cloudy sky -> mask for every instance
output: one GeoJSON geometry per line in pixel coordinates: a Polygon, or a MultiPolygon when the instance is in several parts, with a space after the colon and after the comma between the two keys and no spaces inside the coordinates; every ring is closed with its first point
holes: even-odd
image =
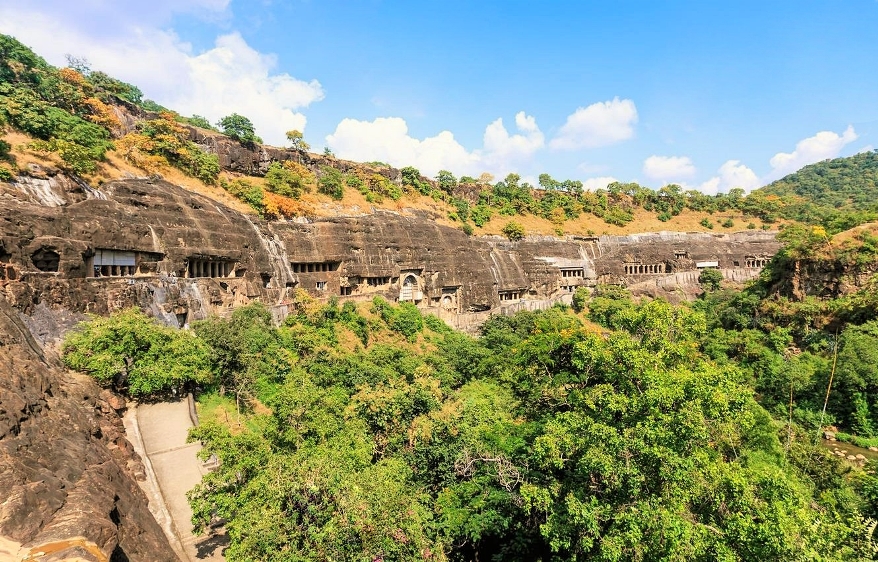
{"type": "Polygon", "coordinates": [[[755,188],[815,161],[874,149],[878,143],[878,0],[679,1],[553,2],[439,0],[153,0],[149,2],[118,0],[0,0],[0,32],[15,36],[54,64],[63,67],[67,53],[88,60],[91,66],[139,86],[148,97],[185,115],[200,114],[214,121],[234,111],[249,117],[267,143],[283,145],[285,130],[300,129],[316,151],[328,146],[341,158],[415,166],[429,176],[444,168],[461,175],[518,173],[533,182],[543,172],[598,188],[613,180],[634,181],[657,188],[670,181],[711,193],[736,187],[755,188]]]}

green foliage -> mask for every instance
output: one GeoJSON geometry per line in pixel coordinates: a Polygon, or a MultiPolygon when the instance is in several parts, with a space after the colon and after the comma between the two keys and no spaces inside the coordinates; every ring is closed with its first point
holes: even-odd
{"type": "Polygon", "coordinates": [[[302,132],[295,130],[291,130],[286,132],[286,138],[290,143],[290,147],[294,150],[302,152],[306,152],[310,149],[310,145],[306,142],[304,140],[302,132]]]}
{"type": "Polygon", "coordinates": [[[518,241],[524,238],[525,232],[523,226],[518,223],[513,221],[509,221],[502,227],[501,231],[503,235],[507,237],[511,241],[518,241]]]}
{"type": "Polygon", "coordinates": [[[730,228],[734,227],[734,222],[731,218],[727,218],[726,220],[722,222],[722,226],[725,228],[730,228]]]}
{"type": "Polygon", "coordinates": [[[457,186],[457,180],[453,174],[446,170],[440,170],[435,178],[437,182],[439,189],[449,195],[453,193],[457,186]]]}
{"type": "Polygon", "coordinates": [[[212,379],[209,368],[208,347],[199,339],[189,332],[161,326],[138,310],[130,309],[112,315],[107,318],[98,318],[83,324],[68,334],[63,344],[63,360],[68,367],[91,375],[103,386],[112,386],[133,396],[150,396],[181,388],[187,383],[209,383],[212,379]]]}
{"type": "Polygon", "coordinates": [[[9,182],[13,180],[15,176],[11,170],[5,166],[0,166],[0,181],[9,182]]]}
{"type": "Polygon", "coordinates": [[[587,303],[590,297],[590,290],[586,287],[577,287],[572,299],[572,307],[574,311],[578,313],[584,311],[587,303]]]}
{"type": "Polygon", "coordinates": [[[423,180],[420,171],[413,167],[405,167],[400,170],[402,179],[402,183],[404,187],[408,187],[423,195],[430,195],[432,188],[429,182],[423,180]]]}
{"type": "Polygon", "coordinates": [[[713,223],[709,218],[706,217],[702,219],[699,223],[701,226],[709,229],[713,229],[714,228],[714,224],[713,223]]]}
{"type": "Polygon", "coordinates": [[[806,166],[800,170],[770,184],[759,190],[763,195],[775,197],[784,203],[777,211],[781,216],[813,224],[820,223],[832,234],[878,217],[878,152],[870,151],[847,157],[824,161],[806,166]]]}
{"type": "Polygon", "coordinates": [[[265,182],[268,190],[279,195],[296,199],[301,197],[302,193],[308,191],[310,187],[310,183],[313,178],[302,169],[298,167],[290,167],[287,163],[273,162],[269,167],[265,175],[265,182]]]}
{"type": "Polygon", "coordinates": [[[481,227],[485,225],[490,219],[493,213],[489,206],[483,204],[479,204],[473,207],[470,214],[473,222],[476,226],[481,227]]]}
{"type": "Polygon", "coordinates": [[[414,304],[405,302],[401,303],[396,307],[391,306],[387,301],[380,297],[373,298],[373,310],[380,315],[390,329],[403,335],[410,341],[414,341],[419,333],[423,330],[424,323],[422,315],[418,309],[414,304]]]}
{"type": "Polygon", "coordinates": [[[722,272],[714,268],[704,268],[699,275],[698,281],[704,291],[715,291],[719,289],[723,280],[723,276],[722,272]]]}
{"type": "Polygon", "coordinates": [[[183,122],[190,125],[204,129],[214,131],[218,131],[210,122],[206,117],[199,115],[195,114],[190,117],[186,118],[182,118],[183,122]]]}
{"type": "Polygon", "coordinates": [[[261,188],[244,179],[239,178],[228,182],[224,180],[220,182],[221,187],[237,198],[243,201],[261,215],[264,211],[265,207],[264,200],[264,193],[261,188]]]}
{"type": "Polygon", "coordinates": [[[318,191],[327,195],[336,200],[342,199],[344,195],[344,179],[342,174],[338,169],[327,166],[321,166],[321,174],[318,183],[318,191]]]}
{"type": "Polygon", "coordinates": [[[189,175],[209,184],[215,184],[220,172],[218,156],[204,152],[194,142],[190,141],[188,131],[177,122],[173,113],[162,113],[157,119],[142,121],[137,125],[141,137],[128,135],[119,141],[120,149],[126,156],[136,149],[147,154],[157,155],[167,160],[167,162],[189,175]]]}
{"type": "Polygon", "coordinates": [[[219,120],[217,124],[223,134],[245,145],[250,145],[263,142],[256,134],[254,127],[251,121],[246,117],[233,112],[232,114],[224,117],[219,120]]]}

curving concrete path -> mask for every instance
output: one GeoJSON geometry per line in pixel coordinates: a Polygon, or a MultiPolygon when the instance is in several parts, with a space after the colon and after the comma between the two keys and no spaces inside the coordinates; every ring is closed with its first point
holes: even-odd
{"type": "Polygon", "coordinates": [[[126,413],[124,420],[129,439],[143,459],[147,474],[147,481],[140,484],[150,499],[150,508],[181,560],[185,562],[223,561],[222,550],[226,543],[226,536],[193,536],[191,521],[192,513],[185,493],[198,484],[207,470],[196,456],[201,447],[199,443],[186,443],[188,431],[193,425],[187,400],[183,397],[180,401],[132,405],[126,413]]]}

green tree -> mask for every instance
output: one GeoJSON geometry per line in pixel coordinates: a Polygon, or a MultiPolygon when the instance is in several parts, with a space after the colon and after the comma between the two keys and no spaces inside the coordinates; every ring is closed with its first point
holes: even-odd
{"type": "Polygon", "coordinates": [[[92,375],[102,386],[110,386],[134,396],[150,396],[181,388],[187,383],[207,383],[212,381],[208,359],[209,350],[202,341],[189,332],[161,326],[136,309],[129,309],[104,318],[98,318],[80,325],[66,337],[62,348],[64,362],[68,367],[92,375]]]}
{"type": "Polygon", "coordinates": [[[439,189],[448,194],[452,194],[457,186],[457,180],[453,174],[446,170],[440,170],[437,174],[435,179],[436,179],[439,189]]]}
{"type": "Polygon", "coordinates": [[[254,127],[251,121],[246,117],[233,112],[232,114],[224,117],[219,120],[217,124],[223,134],[245,145],[250,145],[263,142],[256,134],[254,127]]]}
{"type": "Polygon", "coordinates": [[[294,150],[301,152],[306,152],[310,149],[310,145],[306,142],[304,140],[302,132],[295,130],[291,130],[286,132],[286,138],[290,143],[290,147],[294,150]]]}
{"type": "Polygon", "coordinates": [[[723,280],[723,276],[722,272],[714,268],[704,268],[699,275],[698,281],[704,291],[711,292],[719,289],[723,280]]]}
{"type": "Polygon", "coordinates": [[[509,221],[502,227],[501,231],[503,235],[507,237],[511,241],[518,241],[524,238],[525,233],[524,229],[522,225],[514,221],[509,221]]]}

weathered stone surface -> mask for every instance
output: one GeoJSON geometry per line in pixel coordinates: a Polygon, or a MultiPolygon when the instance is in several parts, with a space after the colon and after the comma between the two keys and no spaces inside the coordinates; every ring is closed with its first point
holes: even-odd
{"type": "MultiPolygon", "coordinates": [[[[0,280],[6,299],[20,310],[40,320],[32,323],[48,339],[67,328],[79,312],[105,313],[125,306],[140,305],[171,324],[182,324],[258,299],[274,307],[279,317],[298,288],[320,297],[338,296],[357,300],[370,299],[379,294],[391,300],[410,300],[461,327],[482,318],[464,315],[547,306],[554,302],[567,302],[575,288],[605,283],[628,285],[636,293],[673,299],[689,298],[701,291],[696,280],[701,267],[720,267],[728,280],[743,281],[754,277],[779,246],[772,232],[744,232],[732,234],[662,233],[625,236],[569,237],[532,236],[515,243],[499,237],[471,237],[456,229],[438,225],[426,214],[388,212],[296,222],[266,222],[231,210],[212,200],[159,180],[133,179],[112,182],[95,191],[56,177],[40,188],[38,198],[32,186],[12,185],[0,200],[0,253],[9,274],[0,280]],[[136,265],[122,277],[108,271],[96,277],[98,255],[124,251],[136,256],[136,265]],[[57,271],[42,271],[52,259],[57,271]]],[[[233,140],[211,136],[221,149],[233,140]]]]}
{"type": "Polygon", "coordinates": [[[121,421],[111,408],[102,408],[101,391],[89,377],[67,375],[50,352],[46,354],[32,337],[14,309],[0,298],[0,372],[5,373],[0,379],[0,499],[0,535],[23,545],[25,549],[50,544],[58,545],[79,536],[98,548],[105,558],[140,560],[175,560],[174,554],[148,510],[146,499],[134,480],[132,467],[140,463],[124,436],[121,421]]]}

